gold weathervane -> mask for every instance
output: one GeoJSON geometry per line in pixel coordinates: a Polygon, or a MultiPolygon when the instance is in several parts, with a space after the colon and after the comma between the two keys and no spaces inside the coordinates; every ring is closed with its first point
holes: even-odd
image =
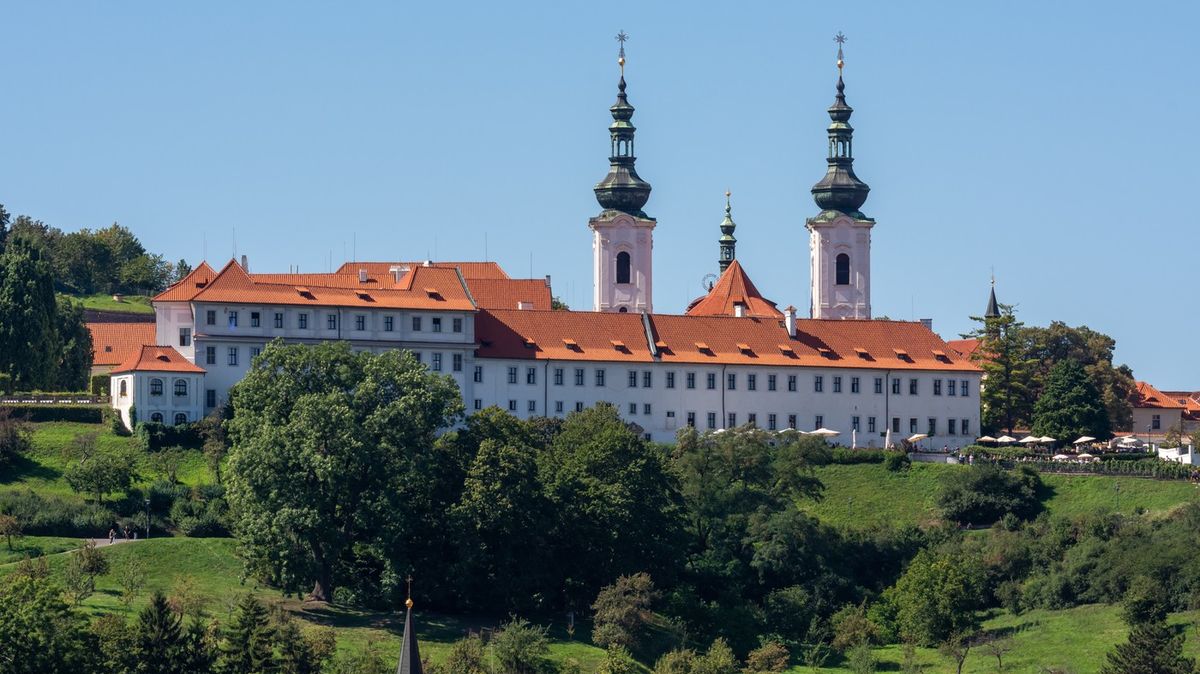
{"type": "Polygon", "coordinates": [[[836,64],[840,75],[844,66],[844,61],[842,45],[846,42],[846,37],[840,30],[834,38],[834,40],[838,45],[837,60],[836,64]]]}
{"type": "Polygon", "coordinates": [[[621,70],[621,74],[623,77],[623,72],[625,61],[624,43],[629,39],[629,36],[621,29],[615,37],[615,38],[620,44],[619,51],[618,64],[621,70]]]}

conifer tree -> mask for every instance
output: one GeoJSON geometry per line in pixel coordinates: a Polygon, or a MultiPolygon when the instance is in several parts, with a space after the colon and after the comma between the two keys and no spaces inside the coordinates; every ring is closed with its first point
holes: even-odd
{"type": "Polygon", "coordinates": [[[1018,424],[1029,421],[1033,402],[1031,384],[1035,361],[1029,357],[1030,343],[1028,332],[1016,318],[1011,305],[1001,305],[999,317],[971,317],[983,324],[979,329],[965,336],[980,339],[980,345],[972,357],[984,372],[984,384],[980,394],[982,403],[983,427],[990,430],[1002,429],[1010,434],[1018,424]]]}
{"type": "Polygon", "coordinates": [[[155,592],[148,606],[139,615],[137,627],[133,631],[131,671],[136,674],[190,674],[190,670],[183,669],[181,660],[183,641],[179,617],[172,612],[165,596],[160,592],[155,592]]]}
{"type": "Polygon", "coordinates": [[[273,655],[272,631],[269,624],[267,610],[252,594],[246,594],[239,602],[236,615],[225,634],[225,642],[222,648],[221,671],[227,674],[258,674],[277,671],[273,655]]]}
{"type": "Polygon", "coordinates": [[[1051,371],[1044,390],[1034,407],[1034,421],[1032,429],[1034,434],[1053,437],[1065,441],[1085,435],[1106,438],[1110,432],[1108,415],[1101,396],[1080,364],[1072,359],[1057,363],[1051,371]]]}
{"type": "Polygon", "coordinates": [[[49,264],[43,257],[41,249],[21,235],[10,239],[0,260],[0,372],[11,373],[16,390],[53,389],[60,349],[57,331],[56,300],[49,264]]]}
{"type": "Polygon", "coordinates": [[[1101,674],[1193,674],[1195,670],[1194,659],[1184,657],[1182,653],[1183,635],[1172,635],[1171,631],[1164,620],[1156,619],[1147,621],[1134,626],[1127,643],[1118,645],[1108,653],[1106,665],[1101,669],[1101,674]]]}

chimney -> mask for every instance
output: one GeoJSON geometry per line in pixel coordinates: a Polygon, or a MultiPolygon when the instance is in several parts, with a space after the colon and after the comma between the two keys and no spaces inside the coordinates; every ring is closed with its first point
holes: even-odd
{"type": "Polygon", "coordinates": [[[546,275],[545,278],[545,283],[548,288],[551,287],[551,275],[546,275]]]}
{"type": "Polygon", "coordinates": [[[241,257],[240,264],[244,271],[249,272],[248,259],[247,255],[243,254],[241,257]]]}
{"type": "Polygon", "coordinates": [[[745,305],[739,302],[734,304],[734,317],[743,317],[745,312],[745,305]]]}
{"type": "Polygon", "coordinates": [[[933,330],[933,318],[923,318],[918,320],[922,325],[932,332],[933,330]]]}
{"type": "Polygon", "coordinates": [[[360,268],[358,271],[358,279],[359,283],[367,283],[368,279],[368,273],[366,269],[360,268]]]}
{"type": "Polygon", "coordinates": [[[789,336],[793,338],[796,336],[796,307],[789,305],[785,311],[785,328],[789,336]]]}

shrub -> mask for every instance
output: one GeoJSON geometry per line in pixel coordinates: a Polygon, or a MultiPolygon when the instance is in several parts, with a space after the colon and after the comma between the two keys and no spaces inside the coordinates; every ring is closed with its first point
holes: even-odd
{"type": "Polygon", "coordinates": [[[888,453],[895,453],[879,449],[851,449],[843,447],[835,447],[830,454],[830,462],[834,464],[841,464],[845,465],[875,463],[882,463],[886,460],[888,453]]]}
{"type": "Polygon", "coordinates": [[[1012,473],[992,465],[976,465],[952,471],[943,476],[938,502],[944,517],[951,521],[972,524],[992,524],[1009,511],[1019,517],[1028,519],[1037,513],[1041,507],[1037,496],[1042,483],[1034,471],[1024,468],[1012,473]]]}
{"type": "Polygon", "coordinates": [[[748,653],[745,670],[754,673],[783,672],[788,668],[790,657],[787,648],[778,642],[770,641],[748,653]]]}
{"type": "Polygon", "coordinates": [[[868,617],[865,603],[858,605],[848,604],[832,616],[831,621],[834,633],[832,646],[839,651],[848,652],[856,646],[869,644],[876,639],[877,630],[868,617]]]}
{"type": "Polygon", "coordinates": [[[111,388],[111,377],[108,373],[91,375],[89,382],[89,390],[92,394],[106,397],[110,394],[111,388]]]}
{"type": "Polygon", "coordinates": [[[31,448],[32,431],[28,423],[21,417],[15,416],[10,409],[0,408],[0,468],[6,467],[31,448]]]}
{"type": "Polygon", "coordinates": [[[905,452],[887,451],[883,462],[886,469],[892,472],[899,472],[907,469],[911,467],[911,460],[905,452]]]}
{"type": "Polygon", "coordinates": [[[639,633],[649,617],[651,605],[659,596],[649,575],[644,572],[633,575],[619,577],[615,583],[601,589],[592,607],[594,624],[592,636],[593,643],[604,648],[621,647],[632,648],[637,645],[639,633]]]}
{"type": "Polygon", "coordinates": [[[13,379],[11,374],[7,373],[0,373],[0,393],[7,394],[11,394],[13,391],[13,379]]]}
{"type": "Polygon", "coordinates": [[[495,657],[503,671],[512,674],[536,674],[543,671],[546,666],[549,647],[546,628],[533,625],[526,620],[514,617],[493,637],[491,644],[495,657]]]}
{"type": "Polygon", "coordinates": [[[0,510],[17,518],[25,534],[71,537],[101,537],[113,526],[117,516],[113,511],[98,505],[80,503],[59,498],[42,496],[31,491],[0,492],[0,510]]]}
{"type": "Polygon", "coordinates": [[[17,404],[5,404],[4,408],[10,410],[15,415],[26,417],[28,421],[38,423],[58,421],[98,424],[102,423],[105,407],[100,405],[17,404]]]}

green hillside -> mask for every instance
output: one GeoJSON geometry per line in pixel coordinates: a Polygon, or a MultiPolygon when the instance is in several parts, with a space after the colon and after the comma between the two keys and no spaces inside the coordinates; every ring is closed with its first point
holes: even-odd
{"type": "Polygon", "coordinates": [[[114,301],[112,294],[97,294],[85,296],[67,296],[73,300],[81,303],[85,309],[89,309],[101,311],[146,314],[152,314],[153,310],[150,297],[137,295],[122,296],[122,301],[114,301]]]}

